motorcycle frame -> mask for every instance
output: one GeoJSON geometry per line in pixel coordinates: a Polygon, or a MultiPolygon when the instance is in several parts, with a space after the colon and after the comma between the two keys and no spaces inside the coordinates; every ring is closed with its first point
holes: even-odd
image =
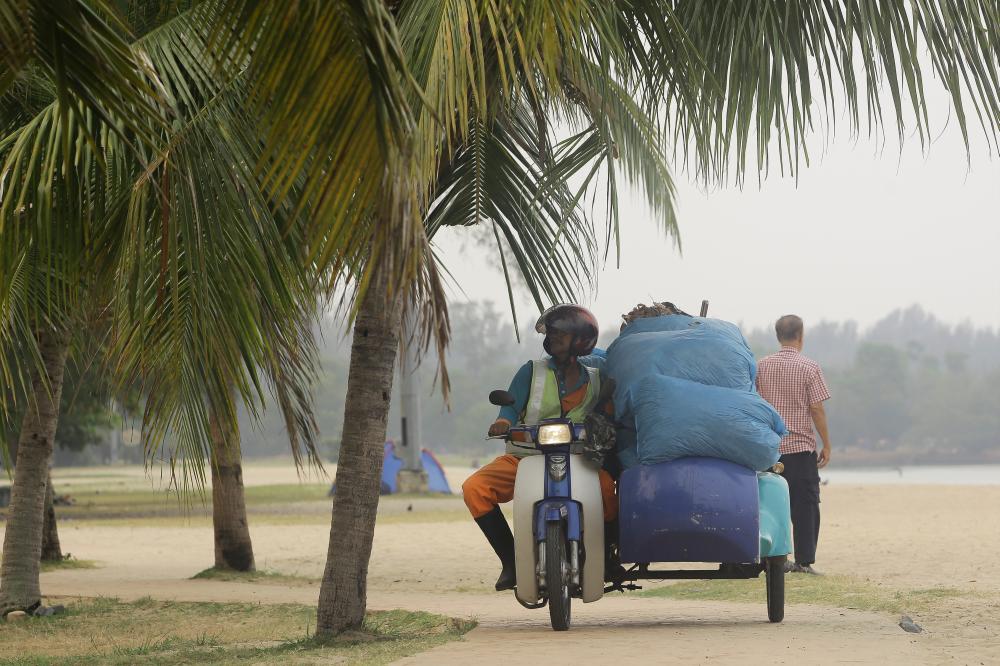
{"type": "MultiPolygon", "coordinates": [[[[570,444],[526,447],[536,449],[542,454],[521,458],[515,483],[514,520],[516,566],[518,583],[515,593],[520,603],[536,608],[543,597],[545,533],[547,524],[556,521],[564,523],[574,587],[573,596],[588,602],[597,601],[604,593],[603,568],[604,548],[603,507],[597,466],[584,460],[578,453],[579,441],[570,444]]],[[[521,426],[518,430],[528,433],[533,441],[537,441],[537,426],[521,426]]],[[[582,438],[582,427],[574,425],[574,438],[582,438]]],[[[553,419],[544,423],[570,423],[564,419],[553,419]]]]}

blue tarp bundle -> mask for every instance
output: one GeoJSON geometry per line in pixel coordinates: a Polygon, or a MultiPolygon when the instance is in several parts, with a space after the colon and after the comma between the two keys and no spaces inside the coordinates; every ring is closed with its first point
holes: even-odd
{"type": "Polygon", "coordinates": [[[615,402],[617,419],[623,426],[618,433],[620,461],[624,467],[669,461],[686,456],[707,456],[727,459],[757,470],[767,469],[778,460],[778,445],[786,430],[779,414],[755,392],[756,362],[737,326],[724,321],[679,315],[668,315],[633,321],[607,350],[607,374],[616,381],[615,402]]]}
{"type": "Polygon", "coordinates": [[[598,369],[599,370],[604,370],[607,358],[607,352],[604,350],[599,348],[595,348],[590,355],[579,357],[578,359],[584,366],[598,369]]]}
{"type": "Polygon", "coordinates": [[[756,362],[738,328],[727,322],[677,315],[668,315],[659,317],[640,319],[629,325],[608,349],[607,370],[617,383],[616,404],[620,404],[618,418],[623,416],[624,398],[627,391],[647,375],[664,375],[711,385],[753,391],[756,374],[756,362]]]}
{"type": "Polygon", "coordinates": [[[766,470],[778,461],[778,449],[784,426],[777,412],[755,392],[712,386],[666,376],[647,376],[635,387],[633,393],[633,406],[636,422],[638,459],[644,464],[662,462],[686,456],[705,456],[725,459],[755,470],[766,470]]]}

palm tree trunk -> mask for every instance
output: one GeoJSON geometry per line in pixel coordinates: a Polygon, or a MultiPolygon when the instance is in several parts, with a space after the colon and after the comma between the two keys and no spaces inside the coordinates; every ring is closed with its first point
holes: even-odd
{"type": "Polygon", "coordinates": [[[242,472],[239,434],[228,422],[213,411],[210,416],[212,488],[215,568],[240,571],[255,571],[255,564],[253,550],[247,520],[242,472]]]}
{"type": "Polygon", "coordinates": [[[0,570],[0,616],[17,609],[29,611],[38,606],[41,600],[39,572],[48,472],[53,450],[53,442],[57,426],[64,371],[69,345],[69,331],[43,328],[37,333],[37,341],[47,380],[34,371],[31,384],[32,396],[28,403],[20,434],[3,549],[3,561],[0,570]]]}
{"type": "Polygon", "coordinates": [[[363,299],[354,327],[342,439],[338,462],[328,553],[318,606],[317,636],[331,636],[362,624],[366,608],[366,579],[373,538],[380,486],[384,444],[401,320],[399,303],[387,305],[385,291],[372,283],[363,299]]]}
{"type": "Polygon", "coordinates": [[[59,561],[63,559],[54,509],[54,491],[50,472],[47,477],[47,483],[45,497],[43,536],[41,555],[41,561],[59,561]]]}

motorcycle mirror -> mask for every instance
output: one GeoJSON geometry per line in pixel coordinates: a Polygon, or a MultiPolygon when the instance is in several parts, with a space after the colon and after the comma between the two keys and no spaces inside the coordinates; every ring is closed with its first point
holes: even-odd
{"type": "Polygon", "coordinates": [[[494,390],[489,395],[489,399],[490,403],[499,406],[508,406],[514,404],[515,400],[513,396],[508,391],[502,390],[494,390]]]}

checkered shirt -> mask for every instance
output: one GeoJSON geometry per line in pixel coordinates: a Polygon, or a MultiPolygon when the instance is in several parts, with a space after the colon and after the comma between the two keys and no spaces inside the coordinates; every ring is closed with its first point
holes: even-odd
{"type": "Polygon", "coordinates": [[[774,406],[784,420],[788,433],[781,441],[780,450],[781,455],[816,450],[816,440],[813,423],[809,411],[809,406],[829,399],[830,395],[820,367],[816,362],[804,356],[794,348],[783,346],[780,351],[758,361],[757,389],[761,396],[774,406]]]}

